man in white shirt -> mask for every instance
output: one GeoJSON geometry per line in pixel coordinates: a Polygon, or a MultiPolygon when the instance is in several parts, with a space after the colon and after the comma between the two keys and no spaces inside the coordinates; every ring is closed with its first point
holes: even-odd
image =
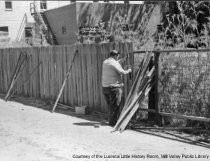
{"type": "Polygon", "coordinates": [[[122,76],[131,72],[131,69],[125,70],[122,67],[120,63],[122,63],[127,58],[125,58],[118,60],[119,59],[119,55],[120,53],[116,50],[112,50],[110,53],[110,57],[103,62],[102,75],[102,83],[103,93],[104,95],[109,108],[109,125],[114,126],[116,123],[119,116],[120,105],[121,101],[122,93],[122,89],[123,85],[122,80],[122,76]]]}

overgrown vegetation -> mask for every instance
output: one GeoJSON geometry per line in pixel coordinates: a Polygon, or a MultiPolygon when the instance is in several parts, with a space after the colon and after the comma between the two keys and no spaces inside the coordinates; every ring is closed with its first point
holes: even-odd
{"type": "MultiPolygon", "coordinates": [[[[161,54],[160,61],[160,106],[162,111],[181,114],[206,117],[209,118],[210,114],[210,58],[209,53],[196,53],[189,53],[175,53],[161,54]]],[[[176,1],[169,5],[170,12],[166,13],[164,17],[163,22],[158,28],[158,33],[156,39],[158,46],[163,49],[173,48],[178,49],[195,48],[197,49],[209,47],[210,23],[210,3],[202,1],[176,1]]],[[[209,128],[209,124],[204,127],[209,128]]]]}
{"type": "Polygon", "coordinates": [[[78,37],[78,41],[81,43],[98,43],[117,42],[131,42],[134,44],[134,48],[136,49],[140,47],[139,38],[140,40],[140,35],[137,31],[133,29],[133,25],[126,22],[127,18],[125,17],[127,16],[123,17],[118,14],[117,14],[113,23],[112,25],[110,22],[99,22],[97,26],[88,27],[81,27],[77,35],[78,37]]]}
{"type": "Polygon", "coordinates": [[[158,34],[157,39],[158,45],[163,47],[164,48],[171,48],[171,47],[175,48],[179,47],[180,48],[188,48],[186,47],[195,48],[200,48],[200,47],[204,48],[208,46],[209,46],[210,23],[210,4],[209,2],[201,1],[178,1],[174,2],[170,2],[168,8],[169,6],[169,11],[163,14],[163,21],[161,25],[158,26],[158,34]]]}
{"type": "Polygon", "coordinates": [[[89,28],[89,32],[81,33],[80,29],[77,34],[79,44],[80,43],[95,43],[114,42],[112,41],[119,42],[132,42],[134,50],[141,50],[143,45],[149,41],[152,42],[146,47],[151,47],[155,46],[151,44],[155,43],[154,42],[152,37],[156,29],[156,24],[148,25],[148,23],[150,20],[151,16],[155,17],[155,16],[160,14],[159,13],[154,16],[154,12],[155,4],[139,5],[128,5],[130,6],[115,4],[110,4],[108,3],[104,5],[96,4],[95,3],[95,7],[87,6],[83,6],[82,9],[86,12],[82,12],[78,18],[82,20],[79,25],[85,30],[89,28]],[[87,10],[95,10],[90,14],[87,10]],[[87,17],[87,13],[89,16],[87,17]],[[85,7],[85,11],[84,8],[85,7]]]}

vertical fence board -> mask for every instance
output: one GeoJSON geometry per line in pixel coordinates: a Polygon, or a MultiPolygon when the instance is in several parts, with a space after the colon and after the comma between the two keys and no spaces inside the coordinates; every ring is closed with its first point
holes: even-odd
{"type": "Polygon", "coordinates": [[[52,96],[53,94],[52,99],[52,100],[56,100],[56,96],[57,92],[56,93],[57,89],[56,91],[57,87],[57,83],[56,74],[56,67],[57,69],[56,62],[56,56],[57,52],[56,54],[56,48],[54,47],[52,47],[53,52],[52,55],[53,53],[52,57],[53,59],[52,64],[53,62],[52,67],[52,73],[53,71],[52,80],[52,85],[53,91],[52,96]]]}
{"type": "Polygon", "coordinates": [[[46,85],[47,73],[46,71],[47,67],[47,54],[45,54],[45,50],[44,47],[41,47],[43,58],[44,63],[43,68],[43,85],[44,83],[43,90],[43,95],[46,100],[47,97],[47,83],[46,85]]]}
{"type": "Polygon", "coordinates": [[[3,75],[3,70],[2,72],[3,69],[2,64],[3,66],[2,55],[2,50],[0,50],[0,85],[1,83],[0,87],[0,91],[3,91],[3,86],[2,88],[3,83],[3,79],[2,81],[3,75]]]}
{"type": "MultiPolygon", "coordinates": [[[[64,79],[65,75],[64,77],[63,64],[63,56],[62,58],[63,54],[63,50],[61,49],[63,49],[60,45],[59,47],[59,57],[60,63],[58,64],[61,64],[59,70],[60,68],[60,75],[59,79],[60,77],[60,82],[59,89],[59,91],[62,86],[64,79]]],[[[64,90],[61,96],[60,101],[61,102],[63,103],[64,101],[64,90]]],[[[64,88],[65,90],[65,87],[64,88]]]]}
{"type": "MultiPolygon", "coordinates": [[[[77,104],[77,95],[76,84],[76,80],[75,76],[76,78],[75,67],[76,69],[75,65],[73,65],[72,66],[71,75],[69,81],[68,81],[71,86],[71,92],[70,97],[72,97],[72,104],[75,105],[77,104]]],[[[76,47],[71,46],[70,48],[69,57],[70,55],[69,63],[68,67],[70,67],[73,59],[74,53],[76,49],[76,47]]],[[[75,63],[76,65],[77,60],[76,59],[78,58],[75,58],[75,63]]]]}
{"type": "MultiPolygon", "coordinates": [[[[66,76],[67,71],[66,68],[66,62],[65,57],[66,59],[66,54],[65,45],[62,49],[62,53],[61,51],[62,57],[62,72],[63,78],[62,82],[63,82],[66,76]]],[[[66,99],[67,89],[67,82],[66,84],[63,91],[63,102],[62,103],[66,104],[67,100],[66,102],[67,97],[66,99]]]]}
{"type": "MultiPolygon", "coordinates": [[[[74,84],[73,79],[73,68],[75,67],[72,67],[72,69],[71,76],[69,78],[67,82],[67,86],[69,87],[68,94],[68,99],[70,103],[71,101],[70,105],[73,106],[74,104],[74,89],[73,82],[74,84]]],[[[68,46],[67,62],[67,66],[68,70],[71,64],[72,58],[72,47],[68,46]]]]}
{"type": "MultiPolygon", "coordinates": [[[[72,74],[67,81],[67,86],[66,84],[67,88],[67,104],[71,105],[72,106],[73,99],[71,95],[72,95],[72,87],[71,83],[72,79],[72,74]]],[[[66,68],[67,72],[70,64],[71,63],[69,63],[71,58],[70,55],[70,48],[68,45],[67,47],[66,50],[67,48],[66,61],[66,68]]]]}
{"type": "Polygon", "coordinates": [[[100,50],[99,53],[101,54],[98,54],[98,61],[102,63],[99,64],[98,62],[99,73],[101,73],[100,78],[99,88],[100,90],[100,100],[101,104],[100,108],[101,106],[100,111],[102,112],[106,112],[104,113],[108,112],[107,103],[106,105],[105,99],[103,95],[102,88],[102,84],[101,80],[102,76],[102,66],[103,60],[105,60],[108,56],[108,52],[106,48],[107,48],[106,45],[107,44],[103,44],[99,49],[100,50]]]}
{"type": "MultiPolygon", "coordinates": [[[[37,75],[35,74],[37,74],[35,71],[31,77],[31,79],[33,86],[33,92],[32,96],[35,97],[37,97],[37,89],[38,91],[37,86],[37,82],[36,84],[37,80],[37,75]]],[[[31,59],[33,63],[32,64],[30,71],[31,74],[32,72],[35,67],[37,63],[37,56],[35,50],[34,49],[31,51],[34,51],[30,54],[32,54],[30,58],[28,59],[31,59]]]]}
{"type": "Polygon", "coordinates": [[[55,95],[57,96],[59,93],[60,84],[59,81],[60,83],[59,76],[60,78],[59,64],[59,49],[57,45],[54,49],[56,51],[55,56],[55,67],[56,65],[55,74],[56,84],[55,89],[56,87],[55,95]]]}
{"type": "Polygon", "coordinates": [[[44,73],[43,69],[44,70],[45,61],[44,60],[43,53],[41,48],[37,48],[38,50],[39,55],[41,62],[42,60],[42,65],[40,69],[39,67],[39,73],[40,77],[39,75],[40,87],[40,97],[43,98],[44,98],[44,82],[43,77],[44,73]]]}
{"type": "Polygon", "coordinates": [[[48,81],[47,79],[48,83],[48,95],[49,93],[48,99],[52,99],[53,94],[51,93],[53,93],[52,82],[52,68],[53,70],[52,65],[53,63],[52,62],[53,53],[52,55],[52,49],[50,46],[47,51],[48,55],[48,68],[47,72],[48,76],[48,81]]]}
{"type": "Polygon", "coordinates": [[[79,48],[79,52],[81,57],[81,71],[80,69],[81,74],[81,78],[82,82],[81,80],[82,88],[81,87],[82,90],[82,103],[83,105],[87,105],[87,94],[85,82],[86,78],[85,74],[86,72],[84,60],[84,52],[83,48],[79,48]]]}
{"type": "Polygon", "coordinates": [[[96,50],[96,45],[92,45],[92,49],[91,60],[91,71],[92,69],[91,75],[91,79],[92,85],[91,85],[93,88],[93,93],[92,91],[93,99],[93,107],[96,108],[97,102],[96,97],[97,93],[95,85],[95,82],[97,78],[97,74],[99,73],[96,73],[96,69],[97,70],[95,66],[95,64],[97,61],[95,57],[97,51],[96,50]]]}
{"type": "Polygon", "coordinates": [[[75,83],[76,87],[77,103],[80,107],[81,104],[81,99],[80,86],[81,88],[80,83],[79,73],[80,75],[79,71],[80,67],[80,54],[81,54],[79,51],[76,57],[75,62],[73,64],[75,70],[74,74],[75,72],[75,80],[76,82],[75,83]]]}
{"type": "Polygon", "coordinates": [[[88,91],[90,92],[89,95],[89,103],[90,107],[94,107],[94,104],[93,99],[94,99],[93,95],[94,97],[93,92],[94,90],[92,84],[92,75],[93,71],[92,69],[91,58],[93,50],[93,46],[91,44],[90,46],[90,51],[88,51],[88,49],[87,48],[88,53],[87,51],[88,56],[87,54],[87,59],[88,63],[87,61],[88,76],[88,91]]]}
{"type": "Polygon", "coordinates": [[[53,57],[54,61],[54,79],[53,77],[54,81],[54,95],[53,93],[54,97],[54,100],[56,100],[56,96],[57,96],[59,91],[58,90],[58,78],[57,80],[58,74],[58,70],[57,72],[58,68],[57,65],[58,67],[57,62],[58,61],[57,54],[58,54],[57,51],[57,46],[55,47],[53,47],[54,55],[53,53],[54,59],[53,57]]]}
{"type": "MultiPolygon", "coordinates": [[[[65,45],[64,49],[64,53],[63,57],[64,69],[63,67],[64,71],[64,76],[66,76],[67,71],[68,73],[68,68],[66,59],[67,53],[67,48],[65,45]]],[[[68,102],[68,80],[64,89],[64,103],[67,104],[68,102]]]]}

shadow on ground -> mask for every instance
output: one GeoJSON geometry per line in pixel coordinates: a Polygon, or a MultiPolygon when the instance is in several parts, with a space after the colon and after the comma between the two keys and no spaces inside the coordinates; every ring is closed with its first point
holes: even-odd
{"type": "MultiPolygon", "coordinates": [[[[87,122],[78,122],[73,124],[76,126],[92,126],[96,128],[98,128],[101,126],[109,126],[106,119],[106,116],[94,113],[83,115],[77,114],[71,109],[63,109],[58,106],[57,105],[55,112],[53,113],[58,113],[66,115],[73,117],[81,118],[85,120],[87,120],[87,122]]],[[[51,112],[53,114],[51,111],[52,111],[54,103],[54,102],[47,100],[34,98],[32,97],[28,97],[17,96],[13,97],[8,101],[20,103],[27,106],[31,106],[47,111],[51,112]]],[[[4,94],[0,94],[0,98],[4,100],[5,95],[4,94]]]]}

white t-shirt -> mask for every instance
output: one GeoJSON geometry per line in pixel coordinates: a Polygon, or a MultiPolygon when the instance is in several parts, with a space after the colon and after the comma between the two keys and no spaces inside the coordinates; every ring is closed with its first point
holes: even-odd
{"type": "Polygon", "coordinates": [[[102,73],[102,86],[105,87],[118,87],[121,82],[122,84],[122,74],[126,74],[130,72],[124,70],[121,65],[118,61],[111,57],[107,59],[103,62],[102,73]]]}

